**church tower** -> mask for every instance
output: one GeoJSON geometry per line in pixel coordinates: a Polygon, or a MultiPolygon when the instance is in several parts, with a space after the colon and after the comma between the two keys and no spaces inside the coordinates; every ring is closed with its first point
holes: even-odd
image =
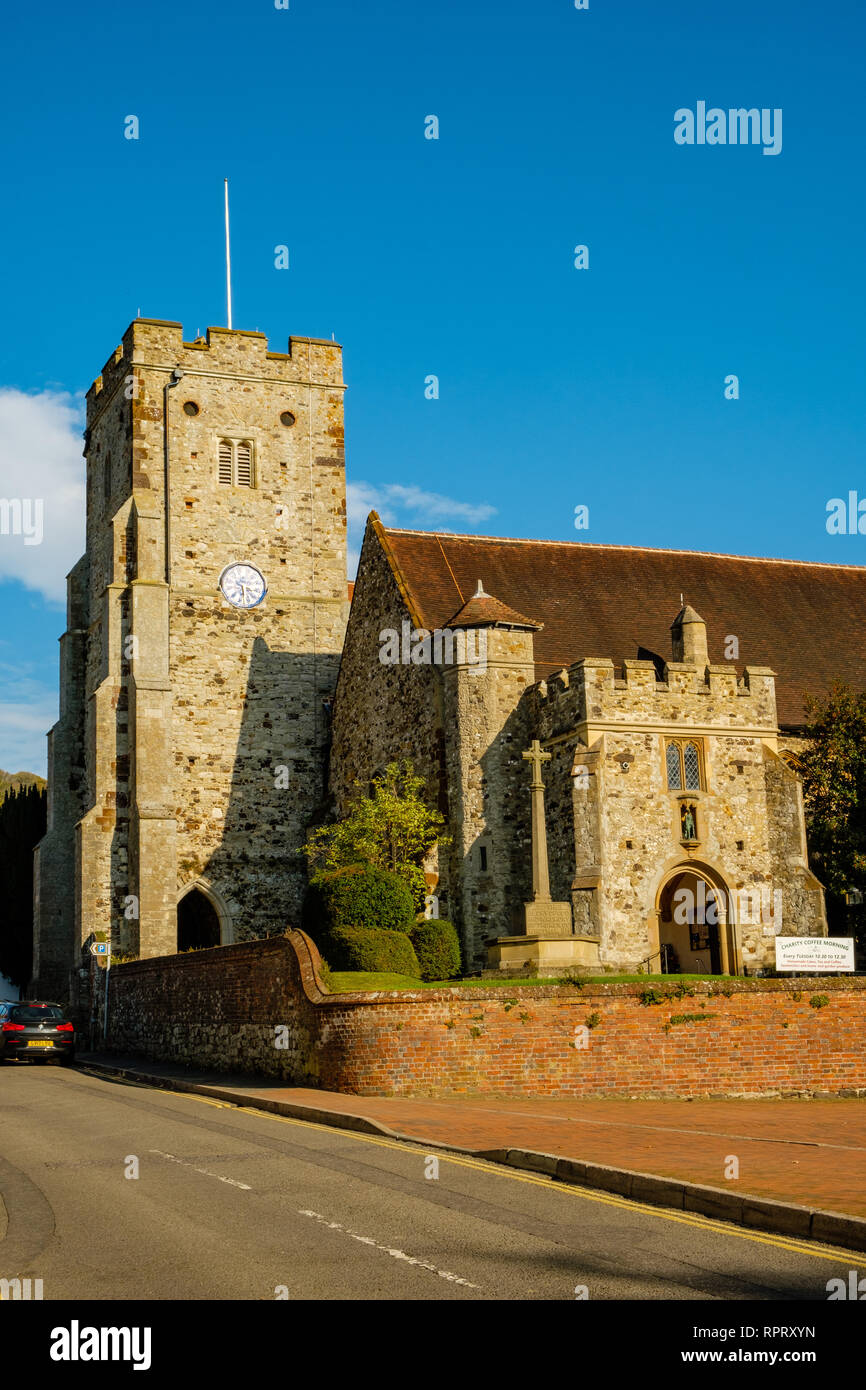
{"type": "Polygon", "coordinates": [[[85,554],[69,575],[67,630],[61,639],[61,716],[49,735],[49,816],[47,833],[36,851],[34,990],[45,996],[77,999],[93,939],[110,934],[113,951],[150,956],[268,934],[297,922],[304,881],[302,849],[307,824],[323,795],[329,714],[347,618],[342,349],[331,341],[294,337],[287,353],[271,352],[264,334],[210,328],[206,338],[184,343],[181,324],[138,318],[86,396],[87,524],[85,554]]]}

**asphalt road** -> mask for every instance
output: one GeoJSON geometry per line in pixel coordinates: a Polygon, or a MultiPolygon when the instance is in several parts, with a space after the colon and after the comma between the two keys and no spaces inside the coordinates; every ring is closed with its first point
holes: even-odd
{"type": "Polygon", "coordinates": [[[748,1232],[685,1213],[668,1212],[456,1155],[439,1155],[438,1178],[423,1147],[354,1134],[55,1067],[0,1063],[0,1278],[42,1278],[45,1299],[323,1300],[573,1300],[584,1285],[589,1299],[827,1300],[827,1280],[866,1270],[866,1258],[779,1236],[748,1232]]]}

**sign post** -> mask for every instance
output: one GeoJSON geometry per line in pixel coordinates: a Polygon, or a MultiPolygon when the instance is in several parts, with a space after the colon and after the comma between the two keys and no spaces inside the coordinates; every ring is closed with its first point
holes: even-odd
{"type": "Polygon", "coordinates": [[[107,1039],[109,999],[109,985],[111,958],[110,944],[106,957],[105,978],[104,1020],[103,1033],[103,1040],[107,1039]]]}
{"type": "Polygon", "coordinates": [[[111,958],[111,950],[110,941],[102,942],[97,941],[92,943],[90,948],[91,954],[97,957],[102,957],[105,961],[105,986],[103,1032],[103,1039],[107,1038],[109,991],[109,982],[111,958]]]}

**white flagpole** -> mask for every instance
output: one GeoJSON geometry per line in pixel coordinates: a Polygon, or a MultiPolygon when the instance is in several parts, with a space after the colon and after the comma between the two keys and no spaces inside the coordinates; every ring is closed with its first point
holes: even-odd
{"type": "Polygon", "coordinates": [[[226,274],[227,296],[227,329],[232,330],[232,307],[231,284],[230,251],[229,218],[228,179],[224,178],[225,194],[225,227],[226,249],[226,274]]]}

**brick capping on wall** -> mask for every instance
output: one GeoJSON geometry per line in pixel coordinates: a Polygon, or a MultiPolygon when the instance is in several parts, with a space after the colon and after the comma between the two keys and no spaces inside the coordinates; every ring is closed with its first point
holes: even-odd
{"type": "Polygon", "coordinates": [[[645,1005],[639,996],[649,988],[666,993],[675,982],[587,984],[581,990],[521,984],[328,995],[319,979],[317,947],[302,931],[289,931],[285,936],[116,965],[110,979],[109,1048],[216,1070],[256,1072],[297,1084],[362,1095],[666,1096],[842,1094],[866,1091],[866,978],[738,979],[689,982],[694,994],[645,1005]],[[595,1014],[586,1049],[575,1046],[577,1031],[595,1014]],[[711,1018],[672,1024],[672,1017],[705,1013],[711,1018]],[[826,996],[828,1003],[819,1009],[809,1004],[814,995],[826,996]]]}

